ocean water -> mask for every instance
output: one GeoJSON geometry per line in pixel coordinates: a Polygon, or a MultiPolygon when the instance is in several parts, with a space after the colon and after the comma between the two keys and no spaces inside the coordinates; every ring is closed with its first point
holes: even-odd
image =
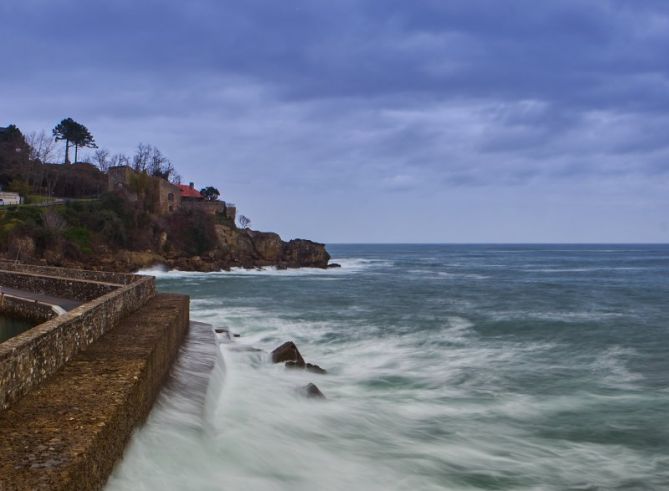
{"type": "Polygon", "coordinates": [[[341,270],[237,271],[205,274],[155,271],[160,290],[188,293],[192,298],[192,319],[228,328],[242,336],[233,343],[217,343],[209,327],[195,324],[170,381],[144,426],[137,431],[106,487],[107,491],[132,490],[640,490],[669,489],[669,246],[461,245],[334,245],[328,247],[341,270]],[[327,376],[295,371],[270,363],[268,352],[288,339],[295,341],[306,360],[328,369],[327,376]],[[304,399],[298,388],[314,381],[327,397],[324,401],[304,399]]]}

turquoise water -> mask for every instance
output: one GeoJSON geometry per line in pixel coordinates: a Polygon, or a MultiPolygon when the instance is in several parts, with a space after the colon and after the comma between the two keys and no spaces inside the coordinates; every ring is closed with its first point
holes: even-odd
{"type": "Polygon", "coordinates": [[[32,323],[21,320],[0,315],[0,343],[9,339],[33,327],[32,323]]]}
{"type": "Polygon", "coordinates": [[[156,271],[160,289],[188,293],[192,298],[192,318],[227,327],[242,335],[237,344],[213,347],[207,329],[195,329],[175,376],[179,380],[167,389],[110,480],[107,490],[193,489],[198,490],[387,490],[478,489],[550,490],[669,489],[669,246],[334,245],[328,247],[341,270],[238,271],[207,274],[156,271]],[[286,340],[294,340],[307,360],[330,370],[327,376],[297,373],[269,363],[266,353],[234,349],[251,345],[267,352],[286,340]],[[216,352],[216,364],[201,398],[205,385],[188,366],[205,358],[209,348],[216,352]],[[303,400],[296,388],[314,381],[329,399],[323,402],[303,400]]]}

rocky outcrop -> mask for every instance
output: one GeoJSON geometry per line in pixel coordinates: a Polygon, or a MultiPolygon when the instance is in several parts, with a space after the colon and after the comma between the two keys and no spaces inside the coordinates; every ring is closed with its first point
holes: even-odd
{"type": "Polygon", "coordinates": [[[272,351],[271,358],[273,363],[285,363],[285,367],[289,369],[299,369],[318,374],[327,374],[326,370],[317,365],[305,362],[296,345],[292,342],[286,342],[272,351]]]}
{"type": "Polygon", "coordinates": [[[290,267],[304,267],[327,268],[330,257],[323,244],[317,243],[309,240],[301,239],[294,239],[284,245],[283,261],[290,267]]]}
{"type": "Polygon", "coordinates": [[[306,398],[319,399],[323,399],[327,398],[324,395],[316,385],[310,382],[309,384],[301,388],[301,392],[306,398]]]}
{"type": "Polygon", "coordinates": [[[296,346],[293,342],[286,342],[272,351],[271,356],[273,363],[277,363],[288,362],[294,363],[298,366],[305,367],[305,362],[299,351],[296,346]]]}
{"type": "Polygon", "coordinates": [[[278,234],[270,232],[261,232],[248,229],[235,229],[222,225],[216,225],[216,232],[221,250],[228,258],[231,264],[247,267],[262,266],[276,266],[282,269],[289,268],[304,267],[327,268],[330,257],[323,244],[303,239],[295,239],[288,242],[283,241],[278,234]]]}

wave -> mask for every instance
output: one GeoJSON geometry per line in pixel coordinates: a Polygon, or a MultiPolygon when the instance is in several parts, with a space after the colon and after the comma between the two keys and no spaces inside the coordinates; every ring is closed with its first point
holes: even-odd
{"type": "Polygon", "coordinates": [[[333,258],[330,262],[339,264],[340,268],[330,268],[326,269],[305,267],[299,268],[278,269],[274,266],[254,268],[246,268],[236,267],[228,271],[223,270],[211,272],[185,271],[174,269],[170,269],[164,266],[155,266],[139,270],[137,274],[149,275],[158,278],[174,279],[183,278],[232,277],[259,276],[283,276],[287,277],[296,276],[335,276],[356,273],[375,268],[390,267],[394,265],[394,261],[360,258],[333,258]]]}

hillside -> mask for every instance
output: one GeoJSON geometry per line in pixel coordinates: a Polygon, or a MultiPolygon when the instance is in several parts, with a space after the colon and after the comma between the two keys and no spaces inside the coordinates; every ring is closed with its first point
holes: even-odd
{"type": "Polygon", "coordinates": [[[126,165],[109,168],[106,173],[88,163],[66,164],[45,164],[24,156],[28,154],[19,131],[17,137],[0,145],[0,188],[20,194],[25,204],[20,206],[0,206],[0,258],[42,264],[114,271],[131,271],[157,264],[184,270],[210,271],[238,267],[252,268],[272,265],[280,268],[297,267],[328,267],[329,255],[322,244],[300,239],[285,242],[275,233],[239,228],[235,225],[236,206],[203,196],[196,190],[169,182],[158,173],[151,174],[148,170],[135,170],[126,165]]]}

